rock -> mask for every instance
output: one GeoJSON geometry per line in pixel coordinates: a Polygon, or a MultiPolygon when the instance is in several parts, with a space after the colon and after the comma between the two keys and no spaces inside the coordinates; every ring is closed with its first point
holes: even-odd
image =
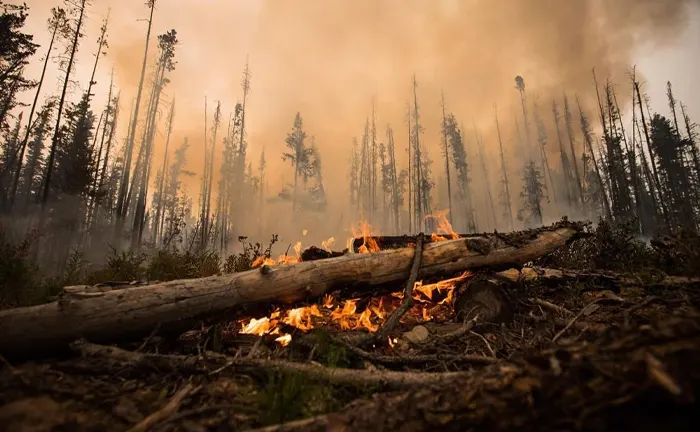
{"type": "Polygon", "coordinates": [[[498,273],[498,275],[515,283],[519,280],[521,274],[519,273],[521,272],[516,269],[512,268],[511,269],[498,273]]]}
{"type": "Polygon", "coordinates": [[[520,274],[522,279],[526,281],[537,279],[539,276],[535,269],[529,267],[525,267],[521,270],[520,274]]]}
{"type": "Polygon", "coordinates": [[[414,344],[420,344],[425,342],[429,337],[429,331],[425,326],[419,325],[416,326],[410,331],[403,334],[403,338],[414,344]]]}

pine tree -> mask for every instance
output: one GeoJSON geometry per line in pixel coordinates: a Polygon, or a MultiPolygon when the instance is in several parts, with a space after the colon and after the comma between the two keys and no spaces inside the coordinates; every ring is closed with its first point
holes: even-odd
{"type": "Polygon", "coordinates": [[[526,165],[523,177],[523,188],[520,195],[523,200],[523,207],[518,213],[518,219],[524,222],[526,227],[532,227],[541,226],[543,222],[542,202],[545,197],[543,181],[543,177],[534,161],[530,160],[526,165]]]}
{"type": "Polygon", "coordinates": [[[299,189],[298,181],[308,170],[309,161],[313,151],[311,148],[306,147],[305,141],[307,137],[307,133],[303,129],[303,121],[300,113],[297,113],[295,117],[292,130],[288,135],[286,139],[286,145],[289,151],[282,154],[282,161],[288,161],[294,168],[293,200],[292,209],[293,214],[297,211],[297,207],[299,196],[299,189]]]}

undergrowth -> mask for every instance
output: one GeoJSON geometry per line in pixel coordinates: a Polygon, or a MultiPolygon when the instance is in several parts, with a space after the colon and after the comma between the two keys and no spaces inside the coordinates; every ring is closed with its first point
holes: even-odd
{"type": "Polygon", "coordinates": [[[685,232],[651,239],[648,243],[636,234],[636,221],[614,224],[601,220],[595,229],[589,230],[588,235],[537,261],[537,265],[578,270],[608,270],[627,273],[634,273],[645,281],[652,282],[658,278],[660,272],[672,275],[694,276],[700,274],[700,237],[696,234],[685,232]]]}
{"type": "Polygon", "coordinates": [[[80,250],[72,251],[63,267],[62,274],[49,277],[41,274],[40,268],[32,260],[32,250],[37,234],[31,233],[19,242],[13,240],[0,226],[0,309],[21,306],[26,306],[44,303],[55,297],[64,286],[83,284],[91,285],[108,282],[161,281],[206,277],[249,270],[253,262],[260,256],[270,257],[273,245],[277,242],[277,235],[273,236],[268,245],[247,242],[245,238],[238,238],[243,246],[243,251],[222,259],[217,252],[205,250],[183,251],[173,248],[139,252],[131,250],[119,251],[111,247],[102,268],[94,269],[80,250]]]}

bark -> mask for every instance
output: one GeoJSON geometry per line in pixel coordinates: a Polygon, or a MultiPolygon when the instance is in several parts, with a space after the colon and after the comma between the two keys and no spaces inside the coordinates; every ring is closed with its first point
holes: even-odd
{"type": "MultiPolygon", "coordinates": [[[[175,326],[189,320],[216,315],[243,307],[268,306],[272,303],[292,304],[321,297],[338,289],[344,295],[371,295],[405,281],[409,275],[415,250],[411,247],[368,254],[351,254],[340,257],[276,267],[265,267],[235,274],[188,280],[179,280],[132,288],[93,292],[87,290],[63,293],[55,302],[31,307],[0,311],[0,354],[7,356],[58,349],[82,336],[97,343],[148,334],[156,325],[175,326]]],[[[521,266],[564,245],[581,233],[584,225],[563,221],[553,226],[531,231],[520,247],[510,246],[495,238],[481,238],[479,251],[471,247],[478,238],[468,238],[427,244],[424,249],[418,277],[423,280],[438,276],[450,275],[470,269],[488,269],[501,270],[521,266]]]]}

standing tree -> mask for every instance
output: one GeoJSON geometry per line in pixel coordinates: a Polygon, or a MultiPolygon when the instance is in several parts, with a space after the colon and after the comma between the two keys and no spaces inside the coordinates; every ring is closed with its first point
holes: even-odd
{"type": "Polygon", "coordinates": [[[52,8],[51,17],[48,21],[48,26],[51,32],[51,39],[45,56],[41,75],[39,79],[27,122],[28,126],[21,144],[17,165],[10,194],[10,206],[14,204],[15,197],[17,190],[20,172],[24,158],[24,153],[26,149],[32,128],[32,123],[43,84],[47,68],[54,44],[57,38],[62,37],[66,37],[70,30],[66,16],[65,10],[61,8],[52,8]]]}
{"type": "Polygon", "coordinates": [[[289,151],[282,154],[282,161],[288,161],[294,168],[293,199],[292,210],[293,214],[296,214],[299,195],[298,180],[308,170],[308,166],[314,149],[306,147],[305,142],[307,134],[303,129],[303,121],[300,113],[298,112],[295,117],[292,130],[288,135],[286,139],[286,145],[289,151]]]}
{"type": "Polygon", "coordinates": [[[502,174],[501,182],[503,187],[502,198],[503,212],[504,216],[508,222],[510,230],[513,231],[514,229],[513,221],[512,204],[510,192],[510,186],[508,176],[508,169],[506,165],[504,153],[500,126],[498,116],[498,111],[496,106],[494,104],[496,126],[499,144],[501,167],[501,176],[502,174]]]}
{"type": "MultiPolygon", "coordinates": [[[[77,15],[74,25],[70,27],[73,35],[71,44],[68,46],[69,56],[66,66],[65,74],[60,98],[57,106],[56,121],[47,163],[43,184],[43,189],[41,199],[42,209],[41,214],[43,219],[51,188],[51,179],[54,168],[54,164],[57,149],[60,140],[61,122],[68,86],[70,81],[70,77],[78,48],[80,38],[83,36],[82,31],[86,10],[89,5],[88,0],[80,0],[78,4],[74,7],[70,7],[68,15],[77,15]]],[[[40,219],[40,227],[43,225],[40,219]]]]}
{"type": "Polygon", "coordinates": [[[127,200],[127,196],[129,189],[129,175],[130,175],[135,141],[136,129],[139,118],[139,113],[149,51],[150,39],[156,0],[147,0],[146,4],[150,10],[147,27],[146,39],[143,59],[138,88],[131,118],[125,151],[125,156],[117,201],[117,222],[115,225],[115,236],[121,235],[128,208],[127,200]]]}
{"type": "Polygon", "coordinates": [[[17,93],[32,87],[34,83],[23,76],[24,68],[29,62],[29,58],[34,55],[38,47],[33,41],[33,36],[22,32],[28,16],[28,8],[26,4],[20,5],[6,4],[0,0],[0,131],[7,129],[7,116],[17,105],[16,97],[17,93]]]}

